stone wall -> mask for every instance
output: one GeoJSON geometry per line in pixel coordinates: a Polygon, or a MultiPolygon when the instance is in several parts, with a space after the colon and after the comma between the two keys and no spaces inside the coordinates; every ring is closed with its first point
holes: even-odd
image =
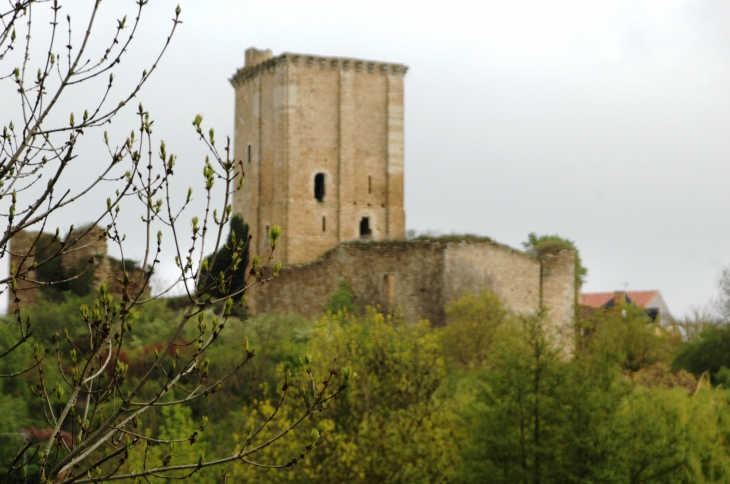
{"type": "MultiPolygon", "coordinates": [[[[46,290],[53,286],[57,290],[70,290],[75,292],[96,293],[103,282],[107,283],[112,294],[119,298],[123,298],[121,281],[126,270],[121,261],[110,258],[107,254],[107,236],[104,228],[93,225],[73,230],[62,242],[53,240],[52,234],[21,231],[14,235],[10,242],[10,268],[14,267],[18,290],[17,295],[23,305],[33,305],[40,299],[42,283],[58,282],[54,285],[46,285],[46,290]],[[32,269],[35,262],[41,263],[47,259],[59,253],[60,254],[36,269],[32,269]]],[[[126,269],[132,282],[128,288],[128,296],[137,292],[138,283],[144,275],[142,270],[129,265],[126,269]]],[[[149,297],[149,286],[143,292],[143,297],[149,297]]],[[[11,294],[11,305],[17,294],[11,294]]]]}
{"type": "Polygon", "coordinates": [[[274,256],[285,263],[302,263],[312,260],[341,242],[360,239],[360,223],[364,217],[368,218],[373,240],[403,239],[405,234],[405,216],[403,208],[403,77],[407,69],[404,65],[349,59],[285,53],[274,58],[268,51],[249,49],[246,53],[246,66],[238,71],[230,81],[236,90],[235,141],[235,158],[244,162],[246,177],[245,189],[236,194],[234,208],[250,226],[253,252],[267,251],[268,245],[267,229],[274,225],[286,227],[274,256]],[[314,197],[315,176],[324,175],[325,193],[320,201],[314,197]]]}
{"type": "Polygon", "coordinates": [[[351,283],[357,305],[380,305],[384,308],[401,308],[410,320],[415,320],[420,316],[436,322],[443,320],[443,307],[442,292],[444,244],[435,242],[391,243],[370,242],[341,244],[315,261],[305,264],[284,266],[279,277],[272,282],[252,288],[249,293],[250,311],[255,312],[288,311],[298,313],[306,317],[315,317],[323,313],[323,309],[333,293],[338,290],[338,283],[344,279],[351,283]],[[388,297],[389,292],[395,295],[394,299],[388,297]]]}
{"type": "Polygon", "coordinates": [[[249,308],[252,313],[279,311],[295,312],[309,318],[323,314],[323,309],[343,278],[351,284],[356,302],[360,305],[380,306],[384,310],[401,310],[409,321],[425,318],[435,325],[445,324],[445,306],[467,293],[486,289],[493,290],[514,312],[525,313],[536,311],[542,302],[549,307],[551,324],[556,326],[569,325],[572,320],[572,306],[574,299],[574,257],[571,251],[542,261],[524,253],[484,239],[453,241],[433,240],[394,242],[346,243],[338,246],[313,262],[283,267],[279,278],[262,286],[256,286],[249,291],[249,308]]]}
{"type": "Polygon", "coordinates": [[[483,289],[493,290],[512,310],[521,313],[527,313],[535,310],[540,301],[540,279],[541,265],[539,260],[524,253],[499,244],[488,242],[463,242],[450,244],[446,252],[444,287],[444,303],[447,305],[469,292],[476,293],[483,289]]]}
{"type": "Polygon", "coordinates": [[[91,291],[97,291],[103,282],[109,283],[113,278],[110,260],[107,256],[107,237],[105,228],[94,225],[74,229],[66,238],[64,252],[61,260],[64,273],[67,277],[74,277],[86,271],[93,271],[91,286],[91,291]]]}
{"type": "Polygon", "coordinates": [[[36,272],[32,269],[36,259],[37,252],[36,247],[39,236],[39,232],[32,232],[20,231],[14,235],[10,241],[9,248],[10,253],[9,266],[11,271],[9,275],[16,277],[17,292],[10,294],[11,308],[14,300],[19,299],[25,304],[32,304],[36,303],[38,298],[37,285],[31,281],[36,279],[36,272]]]}
{"type": "Polygon", "coordinates": [[[549,310],[548,316],[552,326],[567,336],[572,329],[571,322],[575,313],[576,296],[575,275],[575,253],[567,248],[560,251],[544,254],[540,257],[542,265],[542,302],[549,310]]]}

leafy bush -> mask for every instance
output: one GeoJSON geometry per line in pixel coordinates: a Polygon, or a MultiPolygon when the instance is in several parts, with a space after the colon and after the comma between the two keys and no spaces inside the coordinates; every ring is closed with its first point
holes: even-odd
{"type": "Polygon", "coordinates": [[[441,331],[441,344],[448,360],[463,368],[477,369],[482,367],[487,360],[492,349],[496,333],[509,317],[506,307],[493,292],[484,290],[478,294],[469,294],[451,304],[446,310],[447,324],[441,331]]]}
{"type": "Polygon", "coordinates": [[[334,293],[332,295],[329,302],[325,306],[324,310],[333,314],[335,314],[342,311],[351,314],[356,314],[360,311],[358,307],[354,302],[354,296],[352,288],[349,282],[343,279],[338,284],[339,289],[334,293]]]}
{"type": "Polygon", "coordinates": [[[730,368],[730,326],[725,325],[721,326],[711,326],[701,331],[698,339],[686,343],[678,350],[671,367],[675,370],[682,368],[687,370],[698,376],[707,371],[711,373],[713,379],[718,379],[720,370],[724,367],[730,368]]]}
{"type": "MultiPolygon", "coordinates": [[[[309,333],[307,348],[313,371],[328,371],[331,367],[330,355],[336,356],[338,367],[351,366],[357,373],[353,387],[331,403],[327,413],[313,416],[313,424],[322,434],[317,451],[310,454],[290,472],[274,473],[243,467],[234,468],[232,476],[238,481],[339,483],[344,482],[441,482],[453,469],[455,455],[450,436],[452,427],[438,394],[445,373],[437,336],[426,321],[416,324],[405,322],[401,316],[379,314],[371,307],[361,316],[342,313],[329,315],[318,321],[309,333]]],[[[267,463],[282,464],[285,457],[309,440],[307,431],[297,434],[298,443],[291,439],[285,446],[273,446],[267,450],[267,463]]],[[[275,389],[267,398],[257,403],[261,415],[265,415],[281,394],[275,389]]],[[[236,428],[242,428],[251,414],[245,409],[232,415],[236,428]]],[[[292,416],[292,407],[286,407],[281,422],[285,426],[292,416]]],[[[296,372],[289,362],[280,366],[282,372],[296,372]]],[[[312,385],[305,380],[293,379],[292,385],[312,385]]]]}

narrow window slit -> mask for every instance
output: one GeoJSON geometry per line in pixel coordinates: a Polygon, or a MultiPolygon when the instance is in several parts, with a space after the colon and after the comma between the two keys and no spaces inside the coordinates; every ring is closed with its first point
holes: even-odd
{"type": "Polygon", "coordinates": [[[324,199],[325,193],[325,177],[323,173],[319,173],[315,175],[314,184],[314,198],[321,203],[324,199]]]}

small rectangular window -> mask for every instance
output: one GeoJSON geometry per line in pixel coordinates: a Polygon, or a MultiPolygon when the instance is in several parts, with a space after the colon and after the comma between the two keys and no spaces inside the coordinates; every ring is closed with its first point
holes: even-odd
{"type": "Polygon", "coordinates": [[[325,232],[326,230],[326,216],[323,215],[322,218],[322,232],[325,232]]]}
{"type": "Polygon", "coordinates": [[[269,227],[268,223],[265,227],[264,241],[264,245],[265,247],[268,246],[269,242],[269,227]]]}
{"type": "Polygon", "coordinates": [[[372,177],[370,176],[368,176],[368,192],[369,194],[372,193],[372,177]]]}
{"type": "Polygon", "coordinates": [[[251,144],[248,144],[247,147],[247,161],[250,165],[251,162],[252,156],[252,151],[251,144]]]}

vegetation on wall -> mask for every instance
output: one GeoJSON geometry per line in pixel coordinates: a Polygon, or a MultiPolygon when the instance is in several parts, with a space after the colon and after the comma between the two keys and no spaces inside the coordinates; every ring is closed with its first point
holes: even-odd
{"type": "Polygon", "coordinates": [[[538,235],[533,232],[528,235],[528,240],[523,242],[523,246],[527,252],[539,258],[550,253],[564,249],[568,249],[574,252],[575,256],[575,264],[576,292],[579,292],[582,284],[585,283],[588,273],[588,269],[584,265],[580,256],[580,253],[573,241],[561,237],[557,235],[538,235]]]}
{"type": "Polygon", "coordinates": [[[353,315],[358,314],[359,308],[354,301],[354,294],[351,285],[348,281],[344,279],[338,282],[338,290],[331,295],[330,299],[323,309],[327,312],[335,314],[339,312],[346,312],[353,315]]]}

